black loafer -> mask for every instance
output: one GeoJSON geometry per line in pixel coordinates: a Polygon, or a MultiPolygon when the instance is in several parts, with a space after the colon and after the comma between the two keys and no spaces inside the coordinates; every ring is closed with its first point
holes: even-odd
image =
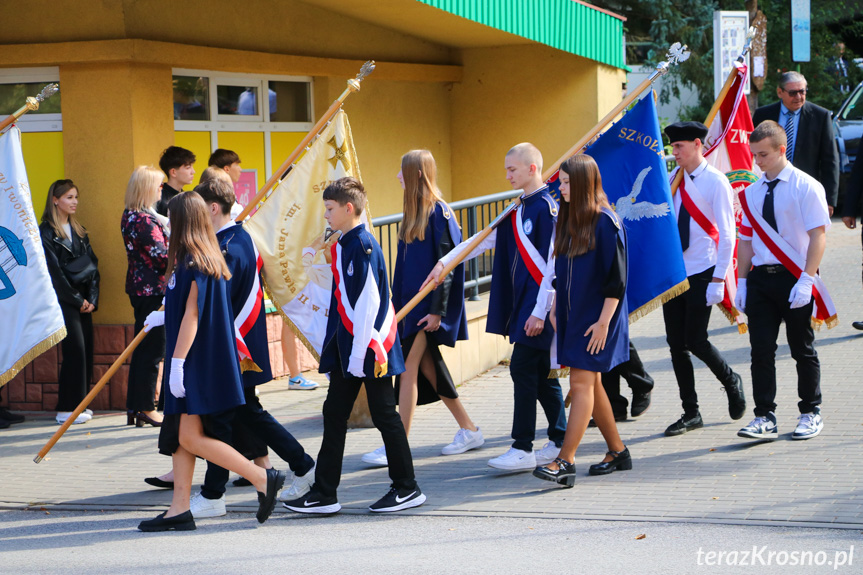
{"type": "Polygon", "coordinates": [[[733,372],[733,382],[723,385],[728,397],[728,404],[729,414],[732,420],[738,420],[742,418],[746,411],[746,402],[743,389],[742,380],[739,374],[733,372]]]}
{"type": "Polygon", "coordinates": [[[700,413],[696,413],[696,415],[687,419],[685,414],[677,421],[668,427],[665,431],[665,436],[674,436],[681,435],[690,431],[704,427],[703,426],[703,421],[700,413]]]}
{"type": "Polygon", "coordinates": [[[4,408],[0,408],[0,418],[12,424],[16,424],[21,423],[25,421],[25,416],[11,412],[4,408]]]}
{"type": "Polygon", "coordinates": [[[158,477],[150,477],[144,479],[145,483],[152,486],[159,488],[168,489],[174,489],[174,481],[167,481],[163,480],[158,477]]]}
{"type": "Polygon", "coordinates": [[[569,487],[573,487],[576,479],[576,469],[573,463],[568,462],[560,458],[553,460],[558,465],[558,469],[554,470],[550,469],[546,466],[539,466],[533,472],[534,476],[541,479],[554,482],[569,487]]]}
{"type": "Polygon", "coordinates": [[[591,465],[589,469],[589,475],[593,476],[610,474],[615,471],[632,470],[632,460],[628,448],[625,447],[623,451],[619,452],[612,451],[608,451],[607,455],[613,458],[609,461],[591,465]]]}
{"type": "Polygon", "coordinates": [[[651,402],[651,392],[647,392],[645,393],[637,393],[633,394],[631,409],[631,417],[638,417],[646,412],[650,406],[651,402]]]}
{"type": "Polygon", "coordinates": [[[155,518],[150,520],[143,521],[139,524],[138,529],[144,532],[160,532],[172,530],[179,531],[189,531],[196,530],[196,525],[191,511],[189,510],[183,513],[170,518],[165,518],[165,511],[155,518]]]}
{"type": "Polygon", "coordinates": [[[863,321],[856,321],[851,324],[854,329],[859,330],[863,330],[863,321]]]}
{"type": "Polygon", "coordinates": [[[277,494],[284,485],[286,477],[285,473],[272,468],[266,470],[267,480],[267,489],[266,493],[258,492],[259,508],[256,515],[258,522],[262,524],[267,520],[274,510],[277,494]]]}

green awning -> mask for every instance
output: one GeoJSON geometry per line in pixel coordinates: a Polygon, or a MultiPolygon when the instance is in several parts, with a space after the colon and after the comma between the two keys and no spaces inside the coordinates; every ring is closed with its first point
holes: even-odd
{"type": "Polygon", "coordinates": [[[623,28],[624,18],[576,0],[416,0],[422,3],[487,26],[618,68],[627,69],[624,59],[624,37],[623,28]]]}

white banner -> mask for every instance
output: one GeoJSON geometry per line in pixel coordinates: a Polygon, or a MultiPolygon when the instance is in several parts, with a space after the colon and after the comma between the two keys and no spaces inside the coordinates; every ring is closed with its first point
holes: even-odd
{"type": "Polygon", "coordinates": [[[37,220],[35,216],[22,153],[20,132],[14,125],[6,134],[0,135],[0,317],[2,321],[0,332],[0,387],[12,379],[31,361],[52,347],[67,335],[61,310],[47,268],[37,220]]]}

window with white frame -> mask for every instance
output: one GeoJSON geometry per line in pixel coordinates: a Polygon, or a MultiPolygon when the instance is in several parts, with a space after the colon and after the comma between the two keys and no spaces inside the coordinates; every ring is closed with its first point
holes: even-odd
{"type": "MultiPolygon", "coordinates": [[[[14,68],[0,69],[0,118],[4,118],[16,111],[24,105],[27,97],[35,97],[49,83],[59,83],[59,67],[41,67],[39,68],[14,68]]],[[[58,92],[40,104],[39,110],[29,112],[20,118],[16,123],[22,132],[57,132],[62,131],[61,98],[62,93],[58,92]]]]}

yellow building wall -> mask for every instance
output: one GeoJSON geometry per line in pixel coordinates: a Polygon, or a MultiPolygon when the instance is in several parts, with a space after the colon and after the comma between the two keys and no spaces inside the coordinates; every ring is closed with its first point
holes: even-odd
{"type": "MultiPolygon", "coordinates": [[[[274,170],[278,170],[281,165],[290,155],[296,148],[307,134],[307,132],[275,132],[271,134],[271,164],[274,170]]],[[[302,154],[298,157],[302,158],[302,154]]]]}
{"type": "Polygon", "coordinates": [[[257,169],[257,186],[258,190],[266,182],[267,176],[266,172],[264,139],[265,135],[261,132],[218,132],[218,142],[219,148],[232,150],[238,154],[241,160],[243,170],[257,169]]]}
{"type": "MultiPolygon", "coordinates": [[[[206,168],[209,157],[212,152],[210,142],[210,132],[175,131],[174,136],[174,141],[173,145],[187,149],[193,152],[196,157],[194,168],[196,173],[195,182],[197,182],[200,175],[206,168]]],[[[154,164],[158,167],[158,163],[154,164]]]]}
{"type": "Polygon", "coordinates": [[[65,178],[63,146],[63,132],[37,132],[35,133],[22,133],[22,150],[30,188],[35,216],[39,220],[44,210],[50,185],[56,180],[65,178]]]}

